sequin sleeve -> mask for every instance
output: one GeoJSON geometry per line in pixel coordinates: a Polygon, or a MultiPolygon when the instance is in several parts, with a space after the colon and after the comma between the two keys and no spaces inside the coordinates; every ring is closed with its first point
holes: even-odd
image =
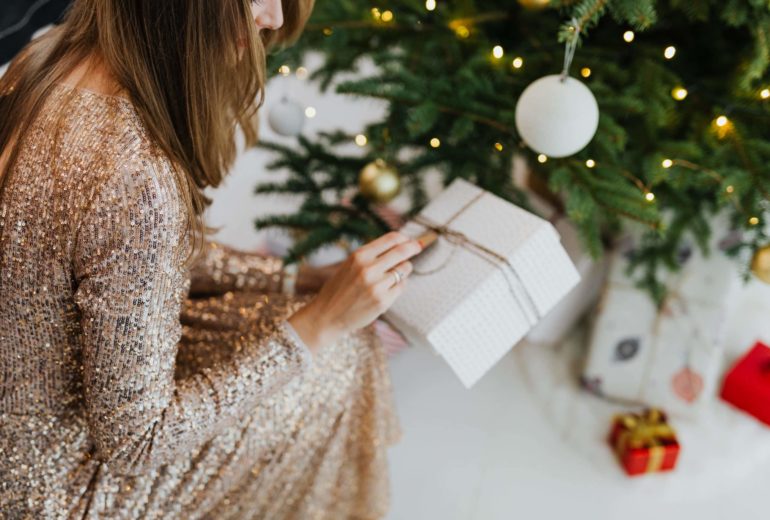
{"type": "Polygon", "coordinates": [[[145,163],[110,176],[83,216],[77,231],[73,266],[76,284],[75,299],[82,329],[82,364],[86,419],[99,458],[115,473],[138,475],[200,447],[309,365],[308,355],[287,328],[288,322],[280,320],[275,328],[263,333],[258,327],[246,328],[237,345],[227,346],[237,353],[229,362],[209,367],[186,379],[174,380],[175,363],[181,332],[180,314],[187,271],[184,267],[184,228],[178,194],[167,170],[145,163]]]}
{"type": "Polygon", "coordinates": [[[252,252],[242,251],[213,240],[207,239],[200,256],[190,270],[190,296],[212,295],[219,294],[232,290],[252,290],[262,292],[282,292],[283,278],[283,262],[281,258],[252,252]]]}

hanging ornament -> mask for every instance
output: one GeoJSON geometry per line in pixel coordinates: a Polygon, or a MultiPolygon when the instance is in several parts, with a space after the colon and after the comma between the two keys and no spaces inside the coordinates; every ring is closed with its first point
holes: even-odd
{"type": "Polygon", "coordinates": [[[283,136],[294,137],[299,135],[303,127],[305,119],[305,114],[302,106],[284,96],[280,101],[271,108],[268,114],[268,121],[272,130],[278,134],[283,136]]]}
{"type": "Polygon", "coordinates": [[[546,7],[550,4],[550,0],[518,0],[519,4],[526,9],[533,10],[538,10],[546,7]]]}
{"type": "Polygon", "coordinates": [[[751,270],[755,276],[764,282],[770,284],[770,244],[757,249],[752,257],[751,270]]]}
{"type": "Polygon", "coordinates": [[[359,190],[362,195],[373,202],[384,203],[393,199],[398,193],[400,189],[400,178],[398,172],[381,159],[377,159],[367,164],[361,171],[359,177],[359,190]]]}
{"type": "Polygon", "coordinates": [[[599,111],[597,102],[591,91],[580,81],[567,75],[577,44],[580,28],[574,19],[575,37],[567,43],[562,74],[545,76],[531,83],[522,93],[517,103],[515,113],[515,123],[520,136],[531,149],[548,157],[558,158],[573,155],[582,149],[591,141],[598,127],[599,111]]]}

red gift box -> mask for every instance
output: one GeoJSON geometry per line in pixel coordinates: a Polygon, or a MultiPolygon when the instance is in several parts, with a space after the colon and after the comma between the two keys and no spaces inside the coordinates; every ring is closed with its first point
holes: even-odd
{"type": "Polygon", "coordinates": [[[675,432],[668,423],[664,413],[656,409],[647,409],[641,414],[630,413],[618,415],[614,418],[608,441],[615,451],[621,464],[628,475],[633,476],[646,473],[668,471],[674,469],[680,449],[675,432]]]}
{"type": "Polygon", "coordinates": [[[722,399],[750,414],[770,426],[770,347],[758,341],[732,368],[725,377],[720,395],[722,399]]]}

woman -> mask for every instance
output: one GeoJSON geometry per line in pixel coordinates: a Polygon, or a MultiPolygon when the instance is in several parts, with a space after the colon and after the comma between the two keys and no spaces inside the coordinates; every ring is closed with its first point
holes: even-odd
{"type": "MultiPolygon", "coordinates": [[[[286,272],[280,259],[241,252],[204,239],[201,213],[209,202],[200,190],[220,183],[235,154],[234,130],[237,122],[251,145],[256,140],[255,113],[262,101],[266,49],[295,39],[309,15],[313,0],[75,0],[63,23],[26,47],[0,82],[0,394],[0,509],[7,518],[375,518],[383,516],[389,500],[385,448],[399,437],[385,360],[370,324],[400,295],[420,244],[394,231],[358,249],[315,291],[294,297],[280,293],[286,272]]],[[[299,283],[308,287],[317,273],[305,270],[299,283]]]]}

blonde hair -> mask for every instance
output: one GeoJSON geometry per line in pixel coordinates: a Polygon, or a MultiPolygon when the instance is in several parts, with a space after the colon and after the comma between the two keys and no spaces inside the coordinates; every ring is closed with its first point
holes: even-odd
{"type": "MultiPolygon", "coordinates": [[[[0,81],[0,92],[7,92],[0,105],[0,154],[15,136],[19,143],[55,84],[84,59],[93,57],[107,69],[130,98],[155,143],[176,164],[175,177],[189,214],[188,231],[192,233],[193,245],[189,261],[200,251],[204,234],[211,230],[203,224],[202,213],[212,201],[201,192],[207,186],[217,187],[236,157],[235,126],[243,130],[247,146],[253,146],[258,140],[257,110],[263,105],[266,79],[266,53],[273,48],[292,44],[300,34],[313,8],[314,0],[283,0],[284,24],[279,30],[262,29],[259,34],[251,16],[249,0],[74,0],[61,24],[25,47],[0,81]],[[238,37],[248,41],[239,58],[238,37]]],[[[4,169],[0,173],[0,194],[20,148],[14,146],[4,169]]]]}

